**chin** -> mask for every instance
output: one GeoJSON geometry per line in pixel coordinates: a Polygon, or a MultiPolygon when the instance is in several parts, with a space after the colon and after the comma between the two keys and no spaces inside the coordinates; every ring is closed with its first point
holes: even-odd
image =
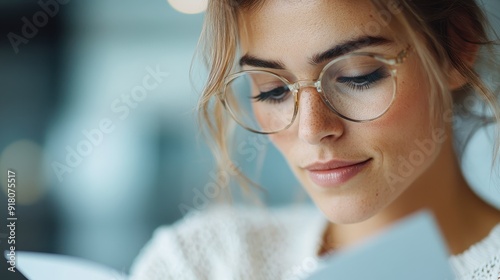
{"type": "Polygon", "coordinates": [[[360,223],[365,221],[376,215],[379,212],[375,210],[371,211],[359,211],[359,209],[341,209],[343,210],[335,209],[330,209],[327,205],[325,208],[319,207],[325,216],[331,223],[338,224],[345,224],[343,225],[360,223]]]}
{"type": "Polygon", "coordinates": [[[392,195],[387,193],[381,193],[378,195],[367,192],[369,193],[356,193],[331,195],[327,197],[323,194],[319,193],[312,196],[312,199],[316,205],[323,213],[329,221],[335,224],[352,224],[364,222],[375,216],[385,209],[392,202],[393,195],[398,196],[393,191],[392,195]]]}

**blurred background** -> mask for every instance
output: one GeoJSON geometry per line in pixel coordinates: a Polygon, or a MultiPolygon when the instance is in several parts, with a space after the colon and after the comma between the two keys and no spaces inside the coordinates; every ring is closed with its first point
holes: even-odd
{"type": "MultiPolygon", "coordinates": [[[[195,60],[193,73],[190,80],[190,68],[202,25],[205,0],[154,0],[144,1],[122,0],[51,1],[1,0],[0,5],[0,184],[1,226],[6,220],[6,177],[8,168],[16,171],[16,214],[18,219],[16,230],[16,249],[64,254],[92,260],[126,272],[140,249],[159,225],[170,224],[182,217],[186,209],[202,209],[205,205],[204,187],[214,182],[217,174],[208,148],[200,137],[196,122],[195,105],[204,80],[203,66],[195,60]]],[[[284,205],[305,196],[281,157],[265,138],[239,131],[236,159],[267,191],[260,196],[269,205],[284,205]]],[[[500,205],[499,181],[488,175],[491,159],[491,139],[486,136],[487,129],[475,134],[464,154],[464,169],[475,190],[494,205],[500,205]]],[[[6,250],[7,231],[3,225],[0,229],[0,248],[6,250]]],[[[499,1],[484,1],[491,11],[500,11],[499,1]]],[[[498,16],[491,15],[494,27],[500,26],[498,16]]],[[[4,260],[0,264],[0,276],[6,271],[6,264],[4,260]]]]}
{"type": "MultiPolygon", "coordinates": [[[[47,2],[59,4],[58,8],[41,6],[37,1],[1,0],[0,5],[0,24],[2,43],[0,50],[0,79],[2,87],[0,100],[0,148],[1,220],[6,222],[6,170],[12,167],[17,173],[17,208],[16,249],[66,254],[93,260],[127,272],[132,261],[157,226],[177,221],[187,209],[202,209],[205,205],[204,187],[215,181],[216,175],[210,151],[201,138],[197,125],[195,108],[204,77],[202,64],[195,61],[191,80],[190,68],[202,25],[203,13],[188,14],[203,11],[204,1],[121,1],[99,0],[47,2]],[[23,18],[40,24],[36,31],[26,27],[23,18]],[[32,37],[24,41],[7,35],[13,33],[25,38],[23,31],[32,37]],[[40,10],[48,15],[46,25],[40,10]],[[52,11],[53,17],[43,9],[52,11]],[[180,5],[177,10],[171,4],[180,5]]],[[[266,138],[242,133],[240,137],[242,165],[251,167],[259,163],[259,169],[280,172],[280,177],[271,176],[271,172],[261,172],[271,187],[263,198],[272,205],[282,204],[293,200],[300,188],[275,150],[268,150],[266,138]],[[273,157],[270,164],[264,157],[273,157]]],[[[6,247],[7,230],[0,229],[2,252],[6,247]]],[[[0,272],[6,272],[6,263],[2,260],[0,272]]]]}

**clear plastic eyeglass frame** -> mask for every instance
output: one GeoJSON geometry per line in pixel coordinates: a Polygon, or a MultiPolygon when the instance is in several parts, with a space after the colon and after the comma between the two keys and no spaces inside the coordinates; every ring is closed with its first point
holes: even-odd
{"type": "Polygon", "coordinates": [[[260,134],[272,134],[280,132],[289,128],[294,122],[298,112],[299,104],[299,92],[301,88],[312,87],[319,93],[323,102],[337,115],[342,118],[350,121],[359,123],[372,121],[379,118],[387,112],[394,101],[397,90],[397,69],[393,67],[402,64],[406,59],[412,47],[409,45],[394,57],[368,52],[356,52],[337,57],[324,66],[319,76],[316,80],[299,80],[294,83],[290,82],[285,78],[272,72],[264,70],[244,70],[228,75],[225,79],[223,91],[218,96],[224,107],[230,114],[233,119],[242,127],[252,132],[260,134]],[[321,82],[324,74],[329,67],[339,61],[353,56],[363,56],[370,57],[376,60],[391,66],[391,74],[393,78],[394,86],[394,91],[392,95],[392,99],[386,109],[378,115],[372,118],[363,120],[359,120],[348,117],[338,112],[328,99],[322,89],[321,82]],[[294,98],[294,112],[289,124],[279,130],[268,132],[259,131],[248,127],[239,121],[236,114],[231,107],[227,105],[226,98],[227,86],[235,79],[243,75],[253,73],[263,73],[272,75],[279,79],[288,86],[292,93],[294,98]]]}

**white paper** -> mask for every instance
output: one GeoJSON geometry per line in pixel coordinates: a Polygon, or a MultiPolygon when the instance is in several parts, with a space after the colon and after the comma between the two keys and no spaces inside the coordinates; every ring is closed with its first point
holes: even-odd
{"type": "Polygon", "coordinates": [[[127,276],[124,272],[120,272],[97,263],[75,257],[60,255],[20,251],[16,253],[16,269],[24,275],[27,279],[34,280],[66,280],[70,279],[75,280],[126,280],[127,276]]]}
{"type": "Polygon", "coordinates": [[[324,259],[318,270],[311,274],[308,280],[324,280],[339,279],[360,280],[373,279],[396,280],[451,280],[455,278],[448,260],[449,256],[448,250],[433,218],[429,212],[425,211],[413,215],[399,222],[361,244],[324,259]]]}

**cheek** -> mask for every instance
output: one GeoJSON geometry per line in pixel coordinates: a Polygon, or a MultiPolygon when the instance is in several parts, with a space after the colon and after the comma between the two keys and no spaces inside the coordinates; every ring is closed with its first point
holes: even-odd
{"type": "Polygon", "coordinates": [[[430,115],[429,102],[431,97],[429,84],[425,75],[418,66],[413,66],[414,60],[408,60],[409,65],[399,75],[398,91],[393,105],[383,117],[369,126],[370,133],[366,133],[369,142],[376,143],[376,149],[381,153],[382,161],[381,166],[385,175],[386,182],[393,187],[401,188],[408,185],[428,168],[438,155],[440,143],[432,136],[443,129],[434,124],[430,115]],[[393,175],[400,180],[390,181],[388,175],[393,175]]]}
{"type": "Polygon", "coordinates": [[[291,139],[291,135],[286,130],[279,133],[274,134],[270,134],[269,137],[270,140],[273,144],[280,152],[285,158],[287,161],[291,161],[291,152],[293,144],[293,139],[291,139]]]}
{"type": "Polygon", "coordinates": [[[296,151],[300,151],[302,146],[298,143],[297,134],[293,133],[293,129],[288,129],[277,133],[268,135],[270,141],[283,157],[291,170],[294,174],[296,178],[304,184],[303,178],[303,174],[297,171],[297,165],[300,164],[301,154],[296,151]]]}
{"type": "Polygon", "coordinates": [[[275,131],[280,130],[287,126],[292,120],[293,116],[293,103],[291,104],[268,105],[266,104],[252,105],[253,115],[257,122],[257,126],[264,131],[275,131]]]}

